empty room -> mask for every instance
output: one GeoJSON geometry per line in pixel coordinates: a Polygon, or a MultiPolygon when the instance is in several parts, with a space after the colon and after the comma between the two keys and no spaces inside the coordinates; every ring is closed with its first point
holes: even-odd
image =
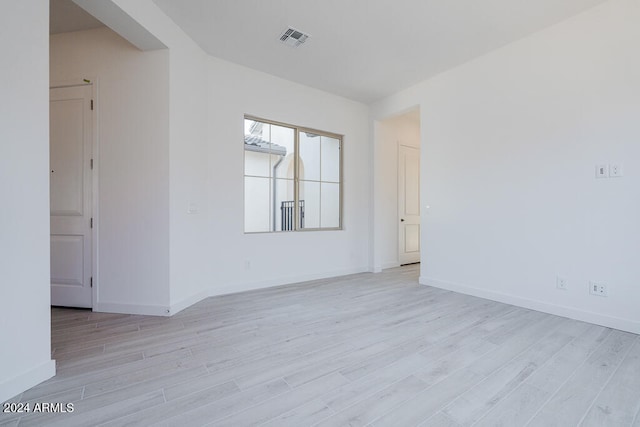
{"type": "Polygon", "coordinates": [[[636,0],[428,0],[291,1],[287,0],[4,0],[0,5],[1,86],[0,137],[0,332],[0,426],[640,426],[640,119],[640,2],[636,0]]]}

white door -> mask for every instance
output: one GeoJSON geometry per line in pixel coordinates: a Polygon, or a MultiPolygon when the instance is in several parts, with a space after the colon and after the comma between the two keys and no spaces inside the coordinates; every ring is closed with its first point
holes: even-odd
{"type": "Polygon", "coordinates": [[[92,307],[92,200],[92,116],[91,85],[50,89],[50,197],[51,245],[51,305],[77,307],[92,307]]]}
{"type": "Polygon", "coordinates": [[[420,163],[420,152],[417,148],[401,145],[399,145],[398,186],[399,216],[399,261],[401,265],[420,262],[420,201],[419,197],[420,163]]]}

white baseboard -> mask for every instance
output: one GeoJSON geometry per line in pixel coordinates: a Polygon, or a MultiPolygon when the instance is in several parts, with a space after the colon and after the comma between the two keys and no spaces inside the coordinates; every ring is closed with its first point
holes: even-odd
{"type": "Polygon", "coordinates": [[[421,276],[419,279],[420,284],[430,286],[487,299],[521,307],[599,325],[624,331],[636,334],[640,334],[640,322],[601,314],[582,310],[574,307],[562,306],[546,302],[528,299],[512,295],[453,283],[421,276]]]}
{"type": "Polygon", "coordinates": [[[46,380],[56,375],[56,367],[55,360],[49,360],[44,363],[24,373],[6,380],[0,383],[0,402],[6,401],[37,385],[46,380]]]}
{"type": "Polygon", "coordinates": [[[214,296],[230,294],[285,285],[309,281],[329,278],[361,273],[370,271],[368,266],[356,268],[303,275],[277,278],[263,281],[249,282],[232,285],[210,290],[209,296],[214,296]]]}
{"type": "Polygon", "coordinates": [[[178,301],[177,303],[171,304],[170,311],[170,317],[185,309],[193,305],[210,296],[210,292],[206,291],[203,291],[196,294],[178,301]]]}
{"type": "Polygon", "coordinates": [[[94,307],[94,311],[101,312],[129,314],[151,315],[162,316],[172,316],[208,297],[238,293],[253,290],[261,289],[314,280],[336,277],[365,272],[370,272],[368,267],[357,268],[289,277],[268,280],[264,281],[236,284],[221,288],[206,290],[185,298],[175,303],[171,304],[170,308],[159,306],[132,305],[112,303],[99,303],[94,307]]]}
{"type": "Polygon", "coordinates": [[[144,305],[101,302],[94,305],[93,311],[108,313],[131,314],[140,315],[163,316],[170,316],[171,311],[170,307],[155,305],[144,305]]]}
{"type": "Polygon", "coordinates": [[[402,265],[400,263],[396,261],[397,262],[390,262],[384,263],[381,265],[374,266],[372,272],[375,273],[379,273],[386,269],[387,269],[399,267],[402,265]]]}
{"type": "Polygon", "coordinates": [[[215,289],[206,290],[185,298],[173,304],[169,307],[146,305],[139,305],[115,303],[98,303],[93,307],[93,311],[99,312],[129,314],[161,316],[171,316],[208,297],[236,293],[253,290],[285,285],[295,283],[360,273],[369,271],[368,267],[357,268],[289,277],[285,277],[255,282],[249,282],[237,284],[215,289]]]}
{"type": "Polygon", "coordinates": [[[382,267],[383,271],[385,269],[396,268],[401,266],[402,265],[398,262],[389,262],[382,265],[382,267]]]}

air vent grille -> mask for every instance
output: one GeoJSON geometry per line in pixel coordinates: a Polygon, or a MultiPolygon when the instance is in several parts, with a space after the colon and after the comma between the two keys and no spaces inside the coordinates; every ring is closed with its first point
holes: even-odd
{"type": "Polygon", "coordinates": [[[297,47],[303,44],[310,36],[310,35],[294,28],[290,27],[282,33],[280,37],[280,41],[288,46],[297,47]]]}

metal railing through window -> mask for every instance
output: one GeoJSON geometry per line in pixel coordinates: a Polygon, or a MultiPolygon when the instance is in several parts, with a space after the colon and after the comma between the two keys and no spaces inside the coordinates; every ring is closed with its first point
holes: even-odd
{"type": "MultiPolygon", "coordinates": [[[[295,214],[294,209],[295,205],[295,201],[281,201],[281,231],[291,231],[295,229],[295,214]]],[[[304,200],[299,200],[299,208],[300,224],[300,228],[304,228],[304,200]]]]}

